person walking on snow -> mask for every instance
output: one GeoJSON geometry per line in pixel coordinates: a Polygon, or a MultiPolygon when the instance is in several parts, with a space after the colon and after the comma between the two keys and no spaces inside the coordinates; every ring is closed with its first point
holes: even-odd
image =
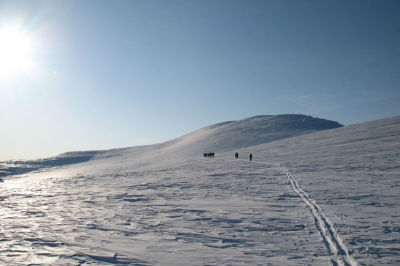
{"type": "Polygon", "coordinates": [[[250,161],[252,161],[253,155],[251,153],[249,156],[250,161]]]}
{"type": "Polygon", "coordinates": [[[235,158],[238,159],[239,157],[239,155],[237,151],[235,154],[235,158]]]}

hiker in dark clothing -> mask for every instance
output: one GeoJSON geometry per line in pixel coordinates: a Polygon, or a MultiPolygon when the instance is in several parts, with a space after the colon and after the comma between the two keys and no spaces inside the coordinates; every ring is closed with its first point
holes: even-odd
{"type": "Polygon", "coordinates": [[[239,157],[239,155],[237,151],[235,154],[235,158],[238,159],[239,157]]]}
{"type": "Polygon", "coordinates": [[[252,161],[253,155],[251,153],[249,156],[250,161],[252,161]]]}

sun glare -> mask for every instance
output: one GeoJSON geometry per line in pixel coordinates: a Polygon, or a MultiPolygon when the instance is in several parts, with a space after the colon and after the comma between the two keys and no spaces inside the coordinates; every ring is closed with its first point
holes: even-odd
{"type": "Polygon", "coordinates": [[[31,38],[27,34],[20,30],[15,28],[9,27],[0,28],[0,78],[10,78],[16,74],[23,72],[29,72],[33,65],[32,60],[33,46],[31,38]]]}

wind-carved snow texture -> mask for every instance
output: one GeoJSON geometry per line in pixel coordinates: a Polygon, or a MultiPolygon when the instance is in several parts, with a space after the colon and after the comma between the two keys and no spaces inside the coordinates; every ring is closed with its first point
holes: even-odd
{"type": "Polygon", "coordinates": [[[314,221],[280,172],[273,165],[261,167],[243,160],[235,160],[229,155],[215,159],[193,158],[182,164],[159,168],[148,168],[137,171],[116,171],[79,175],[62,172],[61,176],[40,174],[6,180],[0,187],[1,201],[0,252],[0,264],[19,265],[221,265],[329,265],[329,256],[314,225],[314,221]]]}
{"type": "Polygon", "coordinates": [[[318,229],[330,253],[333,257],[331,261],[333,265],[346,266],[356,266],[358,265],[354,258],[349,254],[349,250],[337,232],[334,226],[331,222],[327,217],[319,205],[309,198],[308,194],[302,190],[295,178],[287,169],[278,164],[278,167],[282,173],[286,175],[294,191],[302,200],[306,204],[310,210],[315,220],[318,229]]]}
{"type": "MultiPolygon", "coordinates": [[[[270,117],[256,117],[235,123],[231,122],[206,128],[169,142],[155,145],[100,151],[70,153],[47,160],[39,160],[40,169],[35,162],[26,162],[27,170],[32,164],[36,172],[12,177],[9,173],[21,173],[24,163],[0,166],[6,176],[0,186],[0,265],[206,265],[264,265],[351,266],[400,265],[400,217],[399,213],[400,187],[398,180],[400,169],[400,117],[386,119],[304,135],[307,130],[289,130],[302,136],[280,139],[278,130],[264,135],[271,143],[242,147],[251,143],[252,135],[270,126],[270,117]],[[203,152],[216,152],[216,158],[202,158],[203,152]],[[212,149],[215,145],[229,152],[223,153],[212,149]],[[250,152],[254,155],[252,163],[245,159],[250,152]],[[253,130],[246,132],[246,123],[250,123],[253,130]],[[239,160],[234,159],[234,152],[239,152],[239,160]],[[240,139],[242,129],[246,139],[240,139]],[[287,169],[297,174],[295,178],[287,169]],[[277,162],[285,167],[276,167],[277,162]],[[229,151],[229,145],[236,149],[229,151]]],[[[285,130],[288,120],[297,119],[301,126],[304,116],[284,116],[284,123],[277,122],[285,130]]],[[[258,144],[259,138],[252,144],[258,144]]]]}

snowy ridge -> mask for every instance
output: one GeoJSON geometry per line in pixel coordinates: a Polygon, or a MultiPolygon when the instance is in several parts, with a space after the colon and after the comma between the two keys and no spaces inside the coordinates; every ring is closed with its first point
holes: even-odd
{"type": "Polygon", "coordinates": [[[329,251],[333,256],[331,261],[334,266],[357,266],[358,264],[354,259],[349,253],[349,250],[338,233],[334,226],[331,222],[326,216],[321,207],[311,199],[306,192],[302,190],[294,176],[285,168],[278,164],[277,166],[282,173],[286,175],[294,191],[310,209],[313,216],[316,222],[317,227],[329,251]]]}

